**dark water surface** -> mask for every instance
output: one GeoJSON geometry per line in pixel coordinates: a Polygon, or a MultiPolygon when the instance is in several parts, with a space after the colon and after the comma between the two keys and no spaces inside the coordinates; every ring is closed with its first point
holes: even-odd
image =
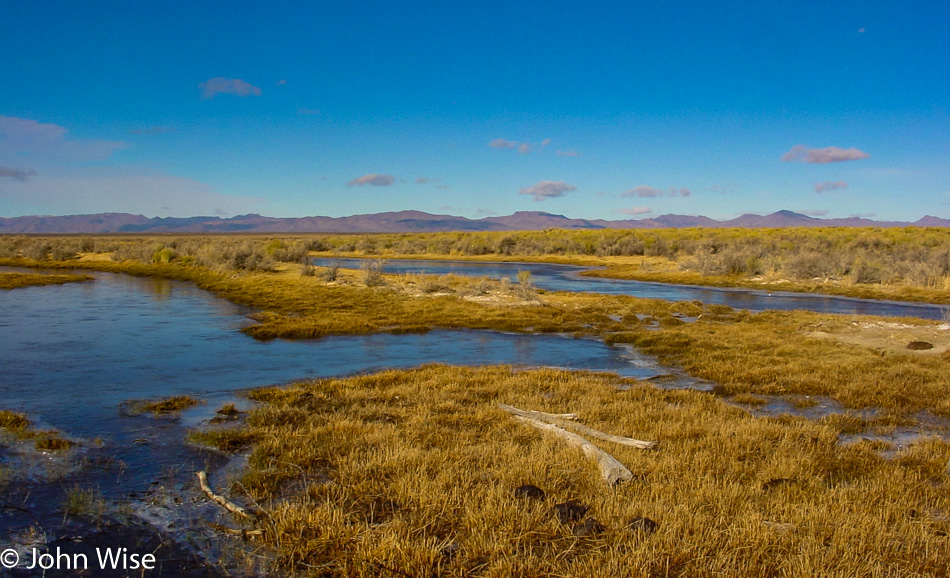
{"type": "MultiPolygon", "coordinates": [[[[519,271],[530,271],[533,285],[546,290],[619,294],[673,301],[688,301],[697,300],[710,304],[723,304],[734,308],[754,311],[769,310],[805,310],[824,313],[910,317],[940,320],[947,306],[860,299],[816,294],[708,287],[584,277],[578,273],[592,268],[567,265],[532,263],[492,263],[461,261],[386,260],[383,272],[395,274],[418,273],[438,275],[449,274],[496,278],[506,277],[515,281],[519,271]]],[[[314,259],[314,264],[322,267],[334,261],[347,268],[358,268],[362,260],[354,259],[314,259]]]]}

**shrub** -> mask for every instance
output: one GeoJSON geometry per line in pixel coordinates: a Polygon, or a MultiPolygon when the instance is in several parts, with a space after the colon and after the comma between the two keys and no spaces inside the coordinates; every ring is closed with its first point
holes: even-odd
{"type": "Polygon", "coordinates": [[[386,261],[381,260],[365,260],[361,262],[360,269],[361,279],[365,286],[370,287],[382,285],[384,281],[383,276],[383,269],[386,261]]]}

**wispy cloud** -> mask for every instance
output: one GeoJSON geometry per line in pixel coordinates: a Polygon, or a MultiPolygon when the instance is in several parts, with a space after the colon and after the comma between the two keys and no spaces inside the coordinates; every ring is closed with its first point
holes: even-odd
{"type": "Polygon", "coordinates": [[[5,191],[3,200],[37,213],[50,214],[113,212],[125,212],[150,216],[187,216],[213,213],[238,214],[260,211],[263,199],[222,194],[215,191],[213,187],[195,180],[152,172],[144,173],[127,167],[96,166],[71,169],[69,173],[48,175],[45,171],[40,175],[5,191]]]}
{"type": "Polygon", "coordinates": [[[710,191],[721,194],[730,194],[736,191],[739,186],[735,183],[727,183],[729,184],[721,185],[717,184],[713,185],[708,188],[710,191]]]}
{"type": "Polygon", "coordinates": [[[128,131],[132,134],[139,135],[148,135],[163,134],[175,132],[174,129],[168,127],[162,126],[152,126],[142,129],[135,129],[128,131]]]}
{"type": "Polygon", "coordinates": [[[556,156],[569,157],[576,157],[580,156],[580,153],[573,149],[565,151],[559,150],[555,151],[556,156]]]}
{"type": "Polygon", "coordinates": [[[394,184],[396,179],[393,175],[379,174],[368,174],[359,177],[347,183],[347,186],[363,186],[367,185],[376,186],[390,186],[394,184]]]}
{"type": "Polygon", "coordinates": [[[530,187],[520,189],[518,194],[531,195],[535,201],[542,201],[551,198],[562,197],[568,192],[578,190],[575,186],[566,183],[562,181],[556,181],[544,180],[530,187]]]}
{"type": "Polygon", "coordinates": [[[319,115],[321,110],[311,108],[302,107],[297,109],[297,113],[300,115],[308,116],[319,115]]]}
{"type": "Polygon", "coordinates": [[[425,176],[419,176],[415,181],[416,183],[421,184],[432,182],[430,178],[425,176]]]}
{"type": "Polygon", "coordinates": [[[829,163],[850,161],[868,158],[870,155],[855,148],[844,149],[837,147],[828,147],[817,149],[810,149],[803,145],[795,145],[781,157],[781,161],[786,162],[802,162],[816,164],[825,164],[829,163]]]}
{"type": "Polygon", "coordinates": [[[651,198],[660,197],[666,194],[671,197],[687,197],[691,196],[691,191],[684,187],[677,188],[672,186],[666,191],[646,185],[639,185],[629,190],[625,191],[620,194],[621,197],[630,197],[651,198]]]}
{"type": "Polygon", "coordinates": [[[635,206],[637,207],[623,208],[619,208],[614,210],[615,213],[630,215],[635,216],[648,214],[652,213],[652,208],[645,206],[635,206]]]}
{"type": "Polygon", "coordinates": [[[281,79],[276,82],[275,85],[280,86],[286,85],[287,84],[287,80],[285,79],[281,79]]]}
{"type": "Polygon", "coordinates": [[[855,213],[849,215],[849,218],[861,218],[870,219],[876,217],[876,213],[855,213]]]}
{"type": "Polygon", "coordinates": [[[623,192],[619,195],[622,197],[634,197],[646,198],[659,197],[663,195],[663,191],[662,190],[645,185],[639,185],[631,189],[623,192]]]}
{"type": "Polygon", "coordinates": [[[824,182],[814,183],[814,190],[819,193],[841,189],[847,188],[848,183],[844,181],[828,181],[824,182]]]}
{"type": "Polygon", "coordinates": [[[825,216],[830,212],[827,210],[803,210],[801,211],[797,211],[801,214],[808,216],[815,217],[820,217],[825,216]]]}
{"type": "Polygon", "coordinates": [[[0,166],[0,178],[9,178],[20,181],[24,181],[28,180],[30,176],[35,176],[37,175],[36,171],[31,170],[27,171],[20,169],[4,167],[0,166]]]}
{"type": "Polygon", "coordinates": [[[510,141],[502,138],[498,138],[489,142],[488,146],[492,148],[505,149],[512,149],[518,146],[518,142],[514,141],[510,141]]]}
{"type": "Polygon", "coordinates": [[[522,143],[518,146],[518,150],[519,154],[527,154],[531,153],[531,146],[527,143],[522,143]]]}
{"type": "Polygon", "coordinates": [[[258,96],[262,94],[262,90],[241,79],[233,79],[225,77],[214,77],[197,85],[202,91],[202,99],[206,100],[214,98],[218,94],[231,94],[237,96],[258,96]]]}
{"type": "Polygon", "coordinates": [[[548,138],[545,139],[540,142],[540,145],[542,148],[547,146],[552,143],[552,139],[548,138]]]}
{"type": "Polygon", "coordinates": [[[119,141],[104,141],[88,139],[78,140],[70,140],[66,138],[67,130],[59,125],[15,117],[0,116],[0,157],[27,155],[35,159],[42,159],[53,162],[99,161],[107,159],[118,149],[126,148],[129,144],[119,141]]]}

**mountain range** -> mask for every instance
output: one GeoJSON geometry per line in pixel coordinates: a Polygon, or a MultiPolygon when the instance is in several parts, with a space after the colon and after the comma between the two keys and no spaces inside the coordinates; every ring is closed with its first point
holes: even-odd
{"type": "Polygon", "coordinates": [[[517,212],[512,215],[477,219],[407,210],[403,211],[336,217],[315,216],[311,217],[279,218],[250,214],[228,218],[204,216],[188,217],[149,217],[124,213],[104,213],[87,215],[0,217],[0,234],[117,233],[305,233],[374,233],[397,232],[484,231],[500,231],[556,229],[643,229],[699,227],[710,228],[740,227],[753,228],[804,227],[950,227],[950,220],[927,215],[915,222],[877,221],[859,217],[823,219],[784,210],[767,215],[745,214],[734,219],[719,221],[704,216],[664,215],[651,218],[620,220],[597,220],[576,219],[544,212],[529,211],[517,212]]]}

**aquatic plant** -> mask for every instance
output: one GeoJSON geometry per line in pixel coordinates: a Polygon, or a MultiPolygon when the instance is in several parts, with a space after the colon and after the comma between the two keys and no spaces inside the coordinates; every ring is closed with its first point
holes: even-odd
{"type": "Polygon", "coordinates": [[[77,485],[67,491],[62,504],[63,515],[79,517],[94,521],[101,519],[108,510],[108,505],[102,496],[98,489],[84,488],[77,485]]]}

